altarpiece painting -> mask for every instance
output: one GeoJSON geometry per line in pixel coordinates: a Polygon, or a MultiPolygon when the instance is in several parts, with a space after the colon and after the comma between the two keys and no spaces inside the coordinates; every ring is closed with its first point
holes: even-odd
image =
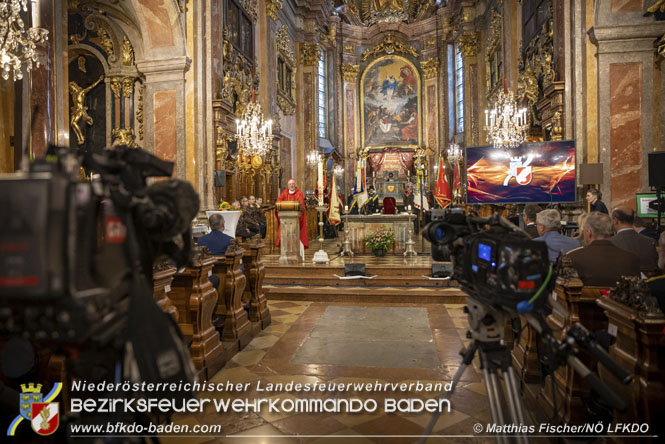
{"type": "Polygon", "coordinates": [[[421,127],[420,78],[416,67],[407,59],[399,56],[391,55],[378,58],[369,64],[361,78],[361,89],[360,96],[362,113],[361,120],[362,141],[364,147],[369,148],[402,147],[407,148],[414,148],[419,146],[421,142],[421,127]]]}

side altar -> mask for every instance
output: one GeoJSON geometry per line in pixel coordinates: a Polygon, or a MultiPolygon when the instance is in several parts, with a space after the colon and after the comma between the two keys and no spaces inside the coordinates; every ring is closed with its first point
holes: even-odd
{"type": "Polygon", "coordinates": [[[406,243],[409,238],[409,230],[413,228],[413,222],[416,216],[415,214],[407,214],[386,215],[382,214],[370,215],[348,215],[344,216],[345,224],[348,224],[348,230],[353,252],[357,254],[371,254],[372,250],[365,246],[363,240],[366,235],[384,226],[387,228],[392,229],[395,234],[395,241],[387,253],[402,254],[406,249],[406,243]]]}

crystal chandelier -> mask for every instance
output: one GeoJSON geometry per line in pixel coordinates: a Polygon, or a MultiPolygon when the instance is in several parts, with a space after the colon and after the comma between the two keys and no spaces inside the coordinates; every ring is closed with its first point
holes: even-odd
{"type": "Polygon", "coordinates": [[[263,111],[260,105],[251,101],[246,108],[242,120],[236,120],[237,130],[237,139],[239,144],[238,148],[247,156],[264,156],[271,150],[273,136],[272,131],[272,120],[264,121],[263,111]]]}
{"type": "Polygon", "coordinates": [[[455,143],[451,143],[448,148],[447,151],[447,157],[451,165],[454,165],[462,159],[462,151],[460,147],[455,143]]]}
{"type": "Polygon", "coordinates": [[[306,159],[306,161],[307,165],[313,168],[313,167],[317,166],[320,160],[320,155],[316,150],[312,150],[307,154],[306,159]]]}
{"type": "Polygon", "coordinates": [[[499,91],[493,110],[485,110],[487,135],[487,141],[492,143],[495,148],[501,148],[505,150],[519,146],[526,138],[527,131],[528,127],[527,123],[526,108],[518,109],[513,92],[508,92],[506,87],[505,91],[499,91]]]}
{"type": "Polygon", "coordinates": [[[21,11],[27,12],[26,0],[0,0],[0,69],[3,79],[7,80],[11,71],[13,71],[13,81],[23,79],[22,64],[25,63],[26,71],[31,71],[34,62],[39,68],[39,61],[35,50],[36,44],[47,40],[48,31],[42,28],[32,27],[25,31],[23,19],[20,17],[21,11]]]}
{"type": "Polygon", "coordinates": [[[344,167],[340,165],[336,165],[333,170],[333,172],[336,176],[340,176],[343,175],[344,171],[344,167]]]}

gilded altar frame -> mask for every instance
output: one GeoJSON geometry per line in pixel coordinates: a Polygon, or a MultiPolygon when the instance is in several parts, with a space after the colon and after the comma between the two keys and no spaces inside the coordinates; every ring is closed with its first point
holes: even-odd
{"type": "Polygon", "coordinates": [[[422,131],[423,122],[422,103],[422,86],[421,73],[412,61],[402,56],[392,54],[378,57],[370,62],[365,68],[360,78],[359,99],[360,104],[359,109],[359,115],[361,130],[361,146],[363,150],[368,150],[390,148],[403,148],[416,149],[421,146],[423,134],[422,131]],[[365,135],[365,78],[370,69],[375,65],[386,60],[392,60],[402,62],[408,65],[413,72],[416,79],[416,83],[417,119],[417,139],[416,143],[399,144],[373,144],[367,145],[365,135]]]}

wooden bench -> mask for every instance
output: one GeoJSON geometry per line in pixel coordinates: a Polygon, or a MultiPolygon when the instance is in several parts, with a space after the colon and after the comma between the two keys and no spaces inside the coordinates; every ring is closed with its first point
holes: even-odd
{"type": "MultiPolygon", "coordinates": [[[[665,408],[665,337],[663,333],[665,326],[665,317],[653,300],[649,301],[649,297],[645,295],[645,284],[637,279],[633,280],[623,278],[617,289],[612,292],[609,297],[601,297],[597,302],[609,319],[609,332],[616,332],[616,343],[610,347],[609,355],[622,367],[634,375],[634,380],[627,385],[620,383],[603,367],[599,365],[599,373],[601,380],[623,399],[627,405],[625,412],[614,412],[614,423],[645,423],[650,425],[648,435],[658,434],[662,438],[665,428],[664,416],[665,408]]],[[[661,442],[657,439],[643,437],[643,442],[661,442]]]]}
{"type": "Polygon", "coordinates": [[[168,294],[171,290],[171,286],[173,278],[177,271],[176,267],[165,264],[158,264],[153,267],[153,299],[162,310],[172,316],[177,324],[179,316],[178,311],[173,302],[168,296],[168,294]]]}
{"type": "Polygon", "coordinates": [[[199,372],[199,377],[210,378],[224,366],[223,349],[218,333],[211,320],[219,297],[209,280],[209,276],[216,261],[216,257],[208,255],[206,247],[198,247],[194,255],[192,267],[188,267],[176,273],[173,279],[171,297],[178,312],[178,324],[184,335],[191,335],[190,351],[195,367],[199,372]]]}
{"type": "Polygon", "coordinates": [[[246,299],[250,301],[249,314],[249,320],[254,323],[256,322],[260,323],[260,329],[264,329],[270,325],[271,321],[271,316],[267,304],[267,300],[263,291],[263,282],[265,274],[265,267],[261,258],[263,249],[267,246],[261,241],[256,242],[243,245],[245,251],[242,259],[247,281],[244,293],[246,299]]]}
{"type": "Polygon", "coordinates": [[[251,330],[248,316],[242,305],[242,296],[244,292],[247,280],[240,267],[245,250],[236,243],[232,243],[228,248],[224,256],[216,256],[212,270],[220,278],[220,292],[221,296],[215,308],[215,313],[219,316],[224,318],[222,334],[222,339],[225,343],[225,348],[230,347],[236,351],[243,349],[252,339],[251,330]]]}

